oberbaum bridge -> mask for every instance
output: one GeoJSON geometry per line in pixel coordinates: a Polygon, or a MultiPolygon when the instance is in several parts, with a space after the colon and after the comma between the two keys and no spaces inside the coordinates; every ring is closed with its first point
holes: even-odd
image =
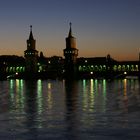
{"type": "Polygon", "coordinates": [[[66,37],[66,48],[63,50],[64,58],[59,56],[45,57],[42,52],[39,53],[36,49],[36,41],[33,36],[32,30],[32,26],[30,26],[30,29],[29,38],[27,41],[27,48],[24,52],[24,57],[19,56],[15,55],[1,55],[0,58],[0,80],[4,80],[12,78],[17,79],[15,78],[28,79],[57,79],[62,78],[73,79],[94,78],[104,78],[108,79],[123,78],[132,76],[135,77],[139,78],[140,76],[140,56],[138,61],[120,61],[114,60],[109,54],[105,57],[90,57],[86,58],[82,57],[78,58],[78,50],[76,44],[76,38],[73,36],[72,31],[71,24],[70,22],[70,27],[68,35],[68,37],[66,37]]]}

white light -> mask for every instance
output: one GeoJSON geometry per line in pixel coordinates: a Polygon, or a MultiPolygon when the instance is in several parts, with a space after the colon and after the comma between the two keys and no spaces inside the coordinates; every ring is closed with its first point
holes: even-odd
{"type": "Polygon", "coordinates": [[[94,72],[90,72],[91,76],[93,73],[94,72]]]}
{"type": "Polygon", "coordinates": [[[124,72],[125,76],[127,73],[128,72],[124,72]]]}

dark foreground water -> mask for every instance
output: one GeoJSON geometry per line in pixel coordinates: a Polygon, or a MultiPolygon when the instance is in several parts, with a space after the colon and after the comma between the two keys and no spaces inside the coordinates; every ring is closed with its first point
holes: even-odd
{"type": "Polygon", "coordinates": [[[54,139],[65,140],[97,140],[140,140],[140,84],[138,80],[132,80],[134,79],[126,80],[127,79],[121,80],[108,81],[104,80],[92,80],[83,80],[71,82],[68,82],[56,80],[43,80],[32,81],[16,80],[0,81],[0,140],[45,140],[54,139]]]}

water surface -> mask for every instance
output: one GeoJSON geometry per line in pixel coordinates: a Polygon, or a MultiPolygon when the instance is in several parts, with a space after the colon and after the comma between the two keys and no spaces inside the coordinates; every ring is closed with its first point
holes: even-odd
{"type": "Polygon", "coordinates": [[[64,80],[40,80],[34,81],[14,80],[0,81],[0,127],[1,125],[0,134],[0,139],[9,140],[23,140],[48,139],[75,140],[83,140],[87,139],[102,140],[140,140],[140,84],[138,80],[133,79],[129,79],[109,81],[103,80],[92,79],[90,80],[84,80],[74,81],[68,82],[64,80]]]}

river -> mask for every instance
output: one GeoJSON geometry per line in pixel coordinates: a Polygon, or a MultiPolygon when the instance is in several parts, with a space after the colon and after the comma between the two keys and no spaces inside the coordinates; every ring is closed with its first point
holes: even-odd
{"type": "Polygon", "coordinates": [[[140,84],[139,80],[135,79],[120,79],[109,81],[102,79],[93,79],[73,81],[57,80],[44,80],[28,81],[20,79],[13,80],[11,79],[4,81],[0,81],[0,139],[3,140],[49,140],[49,139],[53,140],[57,139],[62,140],[129,140],[140,140],[140,84]]]}

